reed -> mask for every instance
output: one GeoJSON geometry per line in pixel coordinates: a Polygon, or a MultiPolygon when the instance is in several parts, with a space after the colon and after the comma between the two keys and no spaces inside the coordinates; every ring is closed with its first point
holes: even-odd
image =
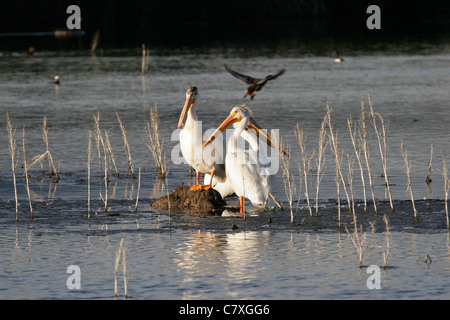
{"type": "Polygon", "coordinates": [[[427,185],[429,190],[430,196],[432,195],[431,186],[432,179],[431,178],[432,165],[433,155],[433,144],[431,144],[430,149],[430,160],[428,169],[426,179],[425,181],[427,185]]]}
{"type": "Polygon", "coordinates": [[[355,155],[360,169],[360,174],[362,185],[363,191],[364,211],[368,210],[367,209],[367,202],[366,189],[364,175],[364,171],[363,166],[361,160],[361,147],[358,149],[356,146],[355,136],[356,134],[352,120],[350,118],[348,119],[347,120],[347,125],[355,155]]]}
{"type": "Polygon", "coordinates": [[[141,69],[141,73],[143,74],[147,72],[148,72],[149,61],[149,57],[150,51],[149,49],[146,50],[145,44],[142,44],[142,54],[141,69]]]}
{"type": "MultiPolygon", "coordinates": [[[[311,161],[314,156],[314,153],[310,158],[305,151],[305,147],[306,137],[304,137],[303,129],[300,129],[300,125],[297,121],[296,133],[297,141],[299,145],[301,151],[302,157],[303,175],[305,188],[305,195],[310,216],[312,216],[312,207],[311,207],[309,194],[308,187],[308,173],[310,172],[311,162],[311,161]]],[[[300,177],[300,185],[302,179],[300,177]]]]}
{"type": "Polygon", "coordinates": [[[341,164],[341,159],[338,140],[337,139],[337,130],[335,134],[333,128],[331,117],[331,109],[327,103],[327,111],[326,122],[328,126],[329,130],[329,135],[328,133],[330,144],[330,148],[335,156],[335,168],[336,176],[335,178],[337,187],[338,199],[339,203],[338,212],[339,226],[340,224],[340,182],[342,182],[343,187],[347,200],[349,211],[351,211],[351,204],[350,199],[343,174],[341,164]]]}
{"type": "Polygon", "coordinates": [[[290,145],[286,140],[282,139],[281,144],[282,149],[286,151],[286,153],[281,153],[280,156],[281,165],[283,172],[283,178],[285,189],[286,195],[289,203],[290,209],[291,220],[289,221],[292,223],[294,222],[293,205],[293,200],[296,193],[296,189],[294,176],[291,171],[290,166],[290,157],[286,155],[287,154],[290,154],[290,145]]]}
{"type": "Polygon", "coordinates": [[[384,214],[383,217],[383,221],[385,222],[386,230],[386,248],[383,247],[383,262],[381,267],[384,269],[386,269],[390,251],[390,229],[389,220],[387,214],[384,214]]]}
{"type": "Polygon", "coordinates": [[[98,28],[93,37],[91,43],[91,53],[94,54],[95,54],[95,51],[98,45],[100,33],[100,28],[98,28]]]}
{"type": "Polygon", "coordinates": [[[371,196],[375,214],[377,214],[377,208],[375,195],[373,185],[373,181],[370,164],[370,155],[369,148],[367,144],[367,132],[365,118],[364,99],[365,98],[361,97],[361,115],[359,121],[358,131],[359,137],[359,143],[362,151],[364,155],[365,163],[367,169],[370,189],[371,191],[371,196]]]}
{"type": "Polygon", "coordinates": [[[348,182],[350,189],[351,200],[351,204],[349,204],[350,211],[352,212],[354,218],[356,218],[356,213],[354,201],[354,196],[353,177],[353,167],[354,163],[352,158],[353,157],[348,154],[347,153],[348,167],[348,182]]]}
{"type": "MultiPolygon", "coordinates": [[[[107,155],[108,153],[106,144],[104,141],[103,137],[101,135],[101,141],[103,149],[104,161],[104,175],[105,195],[104,201],[105,207],[105,213],[108,209],[108,181],[109,183],[108,174],[108,168],[107,155]]],[[[106,135],[106,131],[105,129],[105,133],[106,135]]]]}
{"type": "Polygon", "coordinates": [[[321,124],[321,128],[319,133],[318,150],[316,161],[316,167],[317,171],[316,176],[316,193],[315,210],[317,216],[318,214],[319,198],[319,194],[320,184],[322,180],[325,169],[325,153],[326,145],[325,141],[326,133],[325,126],[330,116],[329,109],[323,119],[321,124]]]}
{"type": "Polygon", "coordinates": [[[384,122],[384,118],[378,113],[374,113],[372,103],[369,96],[368,99],[370,110],[371,122],[377,137],[382,166],[383,168],[383,175],[385,180],[385,184],[386,190],[388,194],[391,210],[391,211],[395,211],[394,210],[388,177],[387,170],[387,152],[386,135],[387,127],[388,125],[384,122]],[[381,126],[381,131],[378,130],[377,121],[377,117],[380,122],[381,126]]]}
{"type": "Polygon", "coordinates": [[[445,201],[444,201],[446,216],[447,229],[449,229],[450,227],[449,221],[448,206],[448,195],[450,187],[449,179],[448,174],[448,169],[446,164],[446,160],[443,153],[441,153],[441,155],[443,163],[443,168],[441,171],[442,174],[444,179],[444,189],[445,201]]]}
{"type": "Polygon", "coordinates": [[[22,148],[24,168],[26,180],[26,186],[29,203],[31,217],[33,220],[33,210],[30,193],[29,181],[28,168],[26,155],[25,138],[25,126],[23,126],[22,139],[22,148]]]}
{"type": "Polygon", "coordinates": [[[91,167],[92,151],[91,153],[92,145],[92,133],[91,129],[89,129],[89,133],[88,150],[88,159],[87,163],[88,177],[88,198],[87,202],[88,208],[88,219],[90,219],[90,197],[91,199],[90,192],[90,183],[91,171],[91,167]]]}
{"type": "Polygon", "coordinates": [[[150,108],[150,124],[148,122],[145,130],[146,134],[145,138],[146,138],[145,142],[150,151],[152,155],[159,174],[162,179],[165,179],[168,173],[168,168],[166,160],[166,155],[164,151],[164,139],[160,137],[159,129],[160,127],[160,120],[158,114],[157,106],[156,103],[154,109],[150,108]]]}
{"type": "Polygon", "coordinates": [[[403,139],[401,139],[401,150],[402,154],[405,164],[405,168],[407,179],[407,191],[409,194],[411,201],[414,214],[415,220],[418,221],[417,215],[417,211],[415,206],[413,193],[412,191],[410,174],[411,168],[411,162],[412,161],[408,160],[407,150],[404,150],[403,145],[403,139]]]}
{"type": "Polygon", "coordinates": [[[136,178],[134,172],[134,166],[132,160],[130,148],[127,138],[125,126],[124,126],[118,113],[116,112],[117,119],[119,123],[122,134],[123,139],[124,143],[125,153],[126,153],[129,170],[130,173],[131,171],[132,177],[134,179],[136,178]]]}
{"type": "Polygon", "coordinates": [[[135,208],[135,212],[137,212],[138,205],[139,199],[140,190],[141,186],[141,168],[139,168],[138,179],[138,187],[136,199],[135,208]]]}
{"type": "Polygon", "coordinates": [[[18,196],[17,191],[16,170],[15,172],[16,166],[16,155],[18,151],[17,152],[16,135],[16,130],[12,125],[10,119],[9,114],[6,110],[6,122],[7,120],[6,129],[8,134],[9,142],[9,150],[11,157],[11,166],[13,175],[13,179],[15,198],[16,221],[18,221],[18,196]]]}
{"type": "Polygon", "coordinates": [[[100,115],[99,111],[97,111],[97,115],[95,115],[94,114],[93,119],[95,123],[95,130],[96,136],[95,136],[97,151],[99,164],[100,174],[102,178],[103,176],[103,169],[101,153],[100,143],[102,139],[102,136],[99,123],[100,119],[100,115]]]}
{"type": "Polygon", "coordinates": [[[124,283],[124,295],[126,299],[128,297],[127,290],[127,273],[126,252],[126,248],[124,245],[124,240],[122,237],[119,248],[116,252],[115,263],[115,272],[114,270],[115,277],[114,284],[115,292],[114,297],[118,297],[118,274],[120,262],[120,258],[122,258],[122,268],[124,283]]]}
{"type": "Polygon", "coordinates": [[[53,160],[53,158],[50,151],[49,144],[48,135],[49,129],[47,123],[47,118],[45,115],[43,121],[43,126],[42,130],[43,132],[43,140],[46,146],[47,153],[47,157],[49,162],[50,175],[52,176],[55,175],[57,176],[57,180],[59,180],[59,177],[55,166],[53,160]]]}
{"type": "Polygon", "coordinates": [[[345,226],[346,231],[351,237],[352,242],[357,252],[359,259],[359,267],[362,268],[363,259],[365,251],[364,248],[367,239],[365,233],[363,233],[362,229],[362,225],[360,225],[360,229],[358,231],[358,226],[355,218],[354,220],[354,224],[353,222],[354,228],[352,235],[347,228],[347,226],[345,226]]]}
{"type": "MultiPolygon", "coordinates": [[[[116,175],[116,177],[119,177],[119,171],[116,164],[113,150],[112,149],[108,133],[105,129],[105,140],[107,152],[109,156],[110,161],[112,161],[116,175]]],[[[111,165],[110,166],[111,168],[111,165]]]]}

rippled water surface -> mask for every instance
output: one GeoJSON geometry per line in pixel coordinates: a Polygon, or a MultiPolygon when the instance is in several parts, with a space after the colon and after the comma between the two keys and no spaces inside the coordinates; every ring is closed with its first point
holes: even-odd
{"type": "MultiPolygon", "coordinates": [[[[291,49],[268,52],[230,50],[183,50],[155,52],[150,55],[148,72],[142,76],[140,51],[107,51],[98,56],[77,52],[37,52],[33,59],[0,55],[0,109],[2,113],[0,145],[0,299],[109,299],[114,297],[114,261],[121,239],[125,242],[129,299],[405,299],[450,299],[450,243],[446,220],[442,156],[450,158],[450,107],[449,102],[450,48],[444,44],[436,45],[426,44],[412,50],[364,50],[348,47],[343,64],[334,64],[332,55],[291,49]],[[258,123],[268,129],[277,129],[291,145],[291,165],[297,186],[292,224],[281,171],[276,175],[273,192],[285,209],[256,212],[248,203],[245,220],[233,210],[208,215],[177,212],[157,212],[149,204],[175,187],[192,183],[187,165],[174,165],[170,153],[178,143],[177,138],[170,139],[185,99],[185,91],[191,84],[199,88],[198,116],[206,125],[215,126],[221,123],[234,105],[245,103],[251,108],[258,123]],[[310,216],[297,169],[302,160],[295,134],[297,122],[307,135],[306,148],[310,156],[317,147],[321,122],[326,112],[327,101],[332,110],[333,127],[338,133],[347,188],[353,191],[364,254],[361,268],[353,241],[354,227],[341,184],[341,221],[339,227],[334,156],[327,145],[325,153],[326,169],[320,185],[318,215],[310,216]],[[364,210],[363,191],[359,169],[347,129],[347,119],[359,120],[362,97],[367,111],[369,94],[375,111],[380,113],[388,124],[387,141],[387,170],[395,211],[391,211],[386,193],[377,139],[367,117],[368,141],[378,214],[374,214],[365,168],[368,211],[364,210]],[[43,117],[47,118],[49,130],[49,148],[61,177],[49,176],[47,159],[30,170],[30,184],[33,215],[31,220],[21,152],[16,166],[19,213],[16,221],[13,180],[7,136],[5,110],[16,130],[17,145],[22,153],[22,128],[26,129],[26,153],[29,163],[47,150],[42,138],[43,117]],[[94,128],[93,117],[99,111],[100,129],[108,133],[120,176],[109,173],[108,194],[108,212],[104,212],[105,187],[101,179],[95,138],[92,143],[91,216],[88,221],[87,155],[89,130],[94,128]],[[149,112],[157,104],[170,172],[164,191],[145,141],[145,128],[149,120],[149,112]],[[286,68],[286,74],[268,84],[252,101],[242,99],[246,85],[229,75],[223,68],[224,62],[244,73],[261,76],[286,68]],[[381,270],[381,290],[369,290],[366,284],[368,265],[381,266],[389,243],[387,268],[381,270]],[[141,179],[131,179],[116,111],[125,125],[136,176],[141,168],[141,179]],[[411,164],[411,187],[414,195],[418,221],[414,219],[400,143],[402,139],[411,164]],[[69,290],[66,285],[69,265],[79,265],[81,273],[81,290],[69,290]],[[430,161],[431,144],[433,148],[431,184],[425,182],[430,161]],[[347,154],[353,158],[353,175],[349,175],[347,154]],[[390,237],[382,218],[385,213],[389,216],[390,237]],[[62,78],[59,87],[51,82],[56,73],[62,78]]],[[[311,204],[315,205],[316,161],[311,161],[310,188],[311,204]]],[[[119,271],[119,299],[124,297],[122,275],[119,271]]],[[[226,200],[233,207],[237,202],[234,197],[226,200]]]]}

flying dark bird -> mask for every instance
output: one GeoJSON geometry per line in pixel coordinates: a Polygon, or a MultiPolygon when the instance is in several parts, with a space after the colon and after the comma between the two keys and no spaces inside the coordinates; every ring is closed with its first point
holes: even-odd
{"type": "Polygon", "coordinates": [[[224,66],[227,71],[232,75],[237,78],[249,84],[249,86],[245,92],[244,98],[249,95],[252,100],[256,94],[258,90],[259,92],[269,80],[272,80],[283,74],[285,71],[284,69],[278,72],[277,74],[273,75],[269,75],[264,78],[254,78],[250,76],[239,73],[233,70],[227,65],[225,64],[224,66]]]}

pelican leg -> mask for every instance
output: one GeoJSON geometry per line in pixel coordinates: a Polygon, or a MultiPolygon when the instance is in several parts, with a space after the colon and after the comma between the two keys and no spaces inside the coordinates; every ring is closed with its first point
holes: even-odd
{"type": "Polygon", "coordinates": [[[241,196],[239,198],[240,214],[243,215],[244,213],[244,198],[245,197],[241,196]]]}
{"type": "Polygon", "coordinates": [[[196,171],[196,184],[190,187],[190,191],[201,190],[207,190],[211,188],[212,179],[214,175],[214,169],[211,173],[211,180],[209,185],[202,185],[200,182],[200,174],[202,174],[198,171],[196,171]]]}

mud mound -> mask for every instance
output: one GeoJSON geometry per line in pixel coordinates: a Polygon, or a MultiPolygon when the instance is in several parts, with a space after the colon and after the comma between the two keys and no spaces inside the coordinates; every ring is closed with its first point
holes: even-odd
{"type": "Polygon", "coordinates": [[[180,186],[175,188],[169,196],[165,196],[157,200],[150,205],[157,210],[168,210],[170,205],[170,209],[187,209],[191,210],[193,209],[197,211],[206,212],[221,208],[227,204],[222,198],[219,192],[213,189],[203,190],[198,190],[190,191],[188,186],[180,186]]]}

